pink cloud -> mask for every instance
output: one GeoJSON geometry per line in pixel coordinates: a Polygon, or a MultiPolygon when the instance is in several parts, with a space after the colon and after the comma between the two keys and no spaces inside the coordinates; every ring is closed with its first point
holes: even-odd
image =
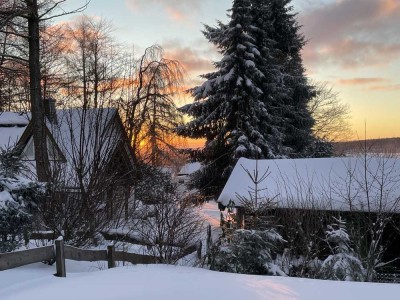
{"type": "Polygon", "coordinates": [[[135,11],[139,11],[147,9],[148,7],[152,7],[153,10],[157,6],[164,10],[168,17],[170,19],[174,21],[183,21],[188,19],[188,15],[200,9],[200,5],[202,2],[202,0],[183,0],[185,1],[179,0],[125,0],[127,6],[131,9],[135,11]]]}
{"type": "Polygon", "coordinates": [[[361,86],[359,85],[365,86],[367,85],[368,90],[377,91],[393,91],[400,90],[400,84],[391,84],[390,80],[385,78],[377,77],[357,77],[359,78],[340,79],[336,81],[337,83],[341,85],[356,86],[361,86]]]}
{"type": "Polygon", "coordinates": [[[212,58],[215,57],[215,51],[214,46],[209,43],[204,39],[199,40],[196,45],[196,47],[193,47],[183,44],[182,41],[174,39],[176,40],[168,40],[163,42],[162,45],[166,58],[178,60],[184,67],[188,73],[198,76],[199,74],[208,73],[214,69],[212,61],[212,58]]]}
{"type": "Polygon", "coordinates": [[[187,47],[179,48],[181,47],[176,47],[172,49],[166,49],[165,54],[167,58],[179,60],[184,67],[189,72],[197,73],[212,69],[212,63],[209,58],[203,57],[197,53],[191,48],[187,47]]]}
{"type": "Polygon", "coordinates": [[[306,63],[313,66],[318,66],[328,62],[346,68],[357,68],[365,66],[388,64],[395,60],[400,59],[400,41],[398,37],[398,28],[400,28],[400,2],[396,0],[342,0],[329,3],[299,14],[299,23],[303,25],[302,29],[306,38],[309,42],[305,47],[303,54],[306,63]]]}

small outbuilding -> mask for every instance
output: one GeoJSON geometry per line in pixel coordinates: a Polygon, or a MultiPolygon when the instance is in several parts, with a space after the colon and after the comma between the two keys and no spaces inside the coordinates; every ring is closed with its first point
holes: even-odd
{"type": "Polygon", "coordinates": [[[279,231],[294,247],[304,249],[312,248],[318,252],[326,246],[324,239],[328,225],[334,220],[345,220],[352,235],[363,243],[365,252],[374,243],[385,249],[383,256],[383,261],[392,261],[400,269],[399,257],[400,249],[400,159],[395,157],[375,156],[361,156],[355,157],[292,159],[260,160],[239,159],[217,201],[221,210],[225,210],[225,219],[220,220],[224,228],[237,228],[254,229],[260,223],[261,216],[272,226],[276,227],[279,231]]]}

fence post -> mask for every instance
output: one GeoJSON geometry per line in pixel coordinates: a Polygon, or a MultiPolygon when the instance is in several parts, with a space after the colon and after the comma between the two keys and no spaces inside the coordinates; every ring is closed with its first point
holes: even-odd
{"type": "Polygon", "coordinates": [[[197,245],[197,255],[198,259],[201,259],[202,257],[202,241],[200,240],[197,245]]]}
{"type": "Polygon", "coordinates": [[[61,277],[66,277],[65,259],[64,250],[64,242],[62,239],[58,239],[55,241],[56,249],[56,269],[57,271],[56,276],[61,277]]]}
{"type": "Polygon", "coordinates": [[[108,245],[107,249],[108,263],[108,268],[114,268],[115,266],[115,249],[114,245],[108,245]]]}
{"type": "Polygon", "coordinates": [[[208,225],[207,230],[206,248],[206,252],[209,252],[209,250],[211,247],[212,242],[211,229],[211,225],[208,225]]]}

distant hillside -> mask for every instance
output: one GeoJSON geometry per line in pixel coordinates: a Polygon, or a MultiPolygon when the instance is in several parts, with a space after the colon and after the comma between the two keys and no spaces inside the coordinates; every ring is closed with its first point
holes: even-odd
{"type": "Polygon", "coordinates": [[[334,153],[337,155],[352,154],[363,153],[366,147],[368,153],[400,153],[400,137],[395,138],[390,138],[374,139],[353,141],[343,142],[339,142],[334,144],[334,153]]]}

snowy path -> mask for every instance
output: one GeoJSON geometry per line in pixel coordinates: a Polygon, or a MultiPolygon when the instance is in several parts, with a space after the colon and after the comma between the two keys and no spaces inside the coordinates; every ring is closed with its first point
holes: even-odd
{"type": "Polygon", "coordinates": [[[209,223],[212,227],[217,228],[220,226],[220,212],[218,208],[218,204],[214,201],[209,201],[211,202],[205,202],[201,207],[201,208],[200,212],[203,217],[207,223],[209,223]]]}

